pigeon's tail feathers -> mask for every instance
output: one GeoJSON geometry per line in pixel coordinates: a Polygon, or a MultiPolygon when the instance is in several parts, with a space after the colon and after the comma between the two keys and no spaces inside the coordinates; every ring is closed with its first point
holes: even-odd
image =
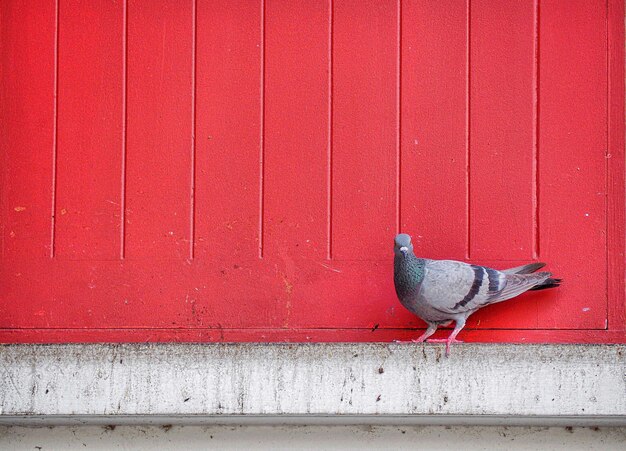
{"type": "Polygon", "coordinates": [[[543,285],[546,284],[545,288],[550,288],[553,286],[557,286],[561,279],[553,279],[551,272],[537,272],[539,273],[523,274],[506,274],[506,285],[504,289],[497,294],[493,302],[499,302],[507,300],[533,289],[544,289],[543,285]]]}
{"type": "Polygon", "coordinates": [[[501,271],[507,274],[530,274],[535,272],[544,267],[547,264],[540,262],[536,262],[508,269],[501,271]]]}
{"type": "Polygon", "coordinates": [[[560,286],[562,279],[549,277],[548,279],[547,279],[543,282],[529,289],[532,290],[541,290],[545,289],[554,288],[560,286]]]}

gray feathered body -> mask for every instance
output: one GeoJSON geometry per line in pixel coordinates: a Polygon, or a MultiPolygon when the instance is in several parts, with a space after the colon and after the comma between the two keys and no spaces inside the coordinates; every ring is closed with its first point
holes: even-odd
{"type": "Polygon", "coordinates": [[[560,279],[551,279],[551,272],[533,272],[542,267],[541,262],[501,271],[486,267],[450,260],[433,260],[417,258],[411,250],[407,255],[396,254],[394,261],[394,283],[399,300],[407,309],[430,324],[443,324],[452,321],[464,323],[466,318],[477,310],[487,305],[510,299],[528,290],[550,288],[559,285],[560,279]]]}
{"type": "Polygon", "coordinates": [[[410,254],[405,257],[399,256],[395,256],[394,261],[394,284],[398,298],[404,307],[421,318],[431,322],[438,323],[446,318],[436,319],[441,316],[437,310],[432,308],[429,303],[420,298],[421,289],[424,278],[426,265],[429,260],[418,258],[414,254],[410,254]]]}

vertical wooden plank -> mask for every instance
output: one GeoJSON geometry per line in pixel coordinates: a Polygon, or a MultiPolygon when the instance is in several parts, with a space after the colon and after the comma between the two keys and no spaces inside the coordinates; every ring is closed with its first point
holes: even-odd
{"type": "Polygon", "coordinates": [[[397,84],[398,54],[398,7],[395,1],[364,1],[342,0],[334,2],[333,21],[333,109],[332,150],[333,154],[332,183],[332,241],[333,257],[339,259],[371,260],[389,258],[393,237],[396,231],[397,198],[396,194],[398,114],[397,84]]]}
{"type": "Polygon", "coordinates": [[[325,258],[327,253],[327,173],[329,104],[328,98],[329,40],[329,20],[328,1],[311,1],[269,0],[266,5],[265,22],[265,142],[264,175],[265,182],[264,221],[264,256],[295,254],[315,258],[325,258]]]}
{"type": "Polygon", "coordinates": [[[51,252],[51,231],[52,167],[54,142],[56,6],[54,0],[36,1],[9,0],[0,2],[0,174],[0,212],[2,255],[6,258],[26,257],[36,259],[49,256],[51,252]]]}
{"type": "Polygon", "coordinates": [[[540,257],[550,263],[550,269],[562,276],[567,283],[540,305],[540,327],[605,328],[607,285],[606,223],[607,193],[606,177],[607,153],[607,22],[605,1],[561,1],[541,3],[540,14],[540,92],[539,169],[540,257]],[[571,39],[582,35],[585,39],[571,39]]]}
{"type": "Polygon", "coordinates": [[[192,89],[193,1],[156,0],[148,2],[137,0],[128,0],[128,46],[127,81],[128,97],[127,118],[126,253],[129,258],[160,257],[167,258],[188,258],[190,234],[190,197],[192,165],[192,89]]]}
{"type": "Polygon", "coordinates": [[[626,261],[625,243],[626,237],[626,228],[625,211],[626,207],[624,146],[625,90],[624,33],[624,0],[608,0],[608,21],[609,91],[609,125],[608,130],[609,136],[607,160],[608,164],[608,223],[607,234],[608,256],[608,329],[626,331],[626,275],[625,271],[626,261]]]}
{"type": "Polygon", "coordinates": [[[195,250],[197,258],[219,258],[225,261],[257,258],[259,242],[259,173],[261,101],[261,3],[242,0],[237,2],[200,0],[197,5],[196,142],[196,236],[195,250]]]}
{"type": "Polygon", "coordinates": [[[466,192],[466,113],[467,37],[467,2],[453,0],[438,2],[424,0],[419,2],[405,1],[402,5],[402,103],[401,216],[402,220],[401,229],[412,235],[418,254],[432,258],[445,258],[464,259],[467,247],[466,192]]]}
{"type": "Polygon", "coordinates": [[[534,75],[534,8],[532,2],[504,2],[497,7],[489,0],[476,0],[471,2],[470,33],[470,154],[469,161],[470,183],[470,256],[475,259],[528,259],[533,257],[533,229],[534,225],[533,190],[533,163],[534,107],[533,103],[534,75]]]}
{"type": "Polygon", "coordinates": [[[59,9],[59,74],[56,217],[55,253],[59,258],[80,259],[108,259],[119,258],[122,149],[122,129],[124,121],[122,112],[123,94],[123,40],[124,36],[123,17],[123,3],[109,0],[62,0],[59,9]]]}

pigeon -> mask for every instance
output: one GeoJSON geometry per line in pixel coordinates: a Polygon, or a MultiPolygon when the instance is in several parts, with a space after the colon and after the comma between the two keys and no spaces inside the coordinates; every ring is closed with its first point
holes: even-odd
{"type": "Polygon", "coordinates": [[[394,251],[394,285],[399,300],[404,307],[427,323],[427,330],[412,342],[424,342],[434,333],[439,325],[447,326],[455,321],[455,328],[446,340],[428,340],[432,342],[446,342],[446,356],[450,355],[450,344],[459,341],[455,338],[463,328],[468,317],[482,307],[510,299],[529,290],[538,290],[558,287],[562,279],[553,278],[551,272],[535,272],[543,267],[545,263],[533,263],[501,271],[490,268],[452,260],[435,260],[415,257],[410,235],[402,233],[395,236],[394,251]]]}

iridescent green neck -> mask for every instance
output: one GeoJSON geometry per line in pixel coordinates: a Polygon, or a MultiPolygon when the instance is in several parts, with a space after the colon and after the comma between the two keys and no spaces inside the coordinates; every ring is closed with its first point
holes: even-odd
{"type": "Polygon", "coordinates": [[[418,258],[412,253],[405,256],[395,256],[394,261],[394,283],[397,294],[400,299],[416,294],[424,277],[425,260],[418,258]]]}

